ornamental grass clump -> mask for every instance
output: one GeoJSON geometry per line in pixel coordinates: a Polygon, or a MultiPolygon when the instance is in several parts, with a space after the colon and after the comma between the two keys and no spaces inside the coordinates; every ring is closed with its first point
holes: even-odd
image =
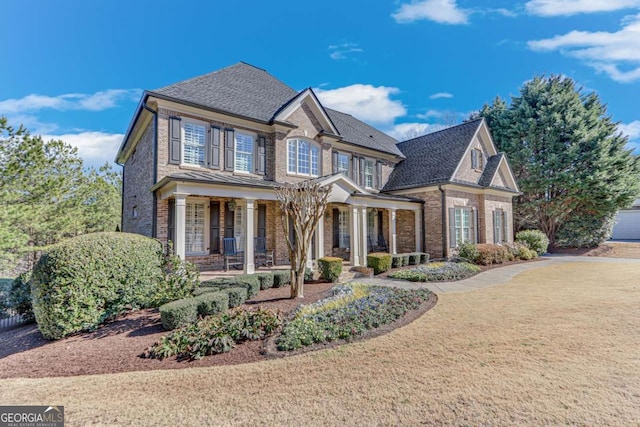
{"type": "Polygon", "coordinates": [[[404,315],[407,311],[416,309],[429,298],[430,291],[426,289],[414,290],[409,290],[353,283],[336,286],[331,297],[308,306],[304,306],[294,313],[276,343],[278,349],[282,351],[294,350],[308,345],[333,341],[339,339],[349,339],[362,334],[369,330],[390,323],[404,315]]]}
{"type": "Polygon", "coordinates": [[[418,282],[451,281],[460,280],[471,276],[481,271],[479,267],[470,263],[464,262],[460,263],[450,262],[433,262],[411,269],[402,270],[390,273],[389,277],[396,279],[418,282]]]}

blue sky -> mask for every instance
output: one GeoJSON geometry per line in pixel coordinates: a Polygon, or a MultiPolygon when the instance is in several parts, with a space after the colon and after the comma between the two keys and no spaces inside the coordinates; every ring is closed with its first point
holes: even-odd
{"type": "Polygon", "coordinates": [[[640,145],[640,0],[526,0],[518,2],[497,0],[355,1],[259,1],[237,2],[205,1],[55,1],[7,0],[1,5],[5,18],[0,30],[0,82],[0,115],[8,116],[12,124],[24,123],[32,132],[62,139],[78,147],[83,158],[91,165],[112,161],[143,89],[154,89],[242,61],[263,68],[295,89],[315,88],[324,104],[350,113],[401,139],[422,134],[463,118],[497,96],[516,94],[523,82],[540,73],[564,74],[574,79],[588,91],[596,91],[637,149],[640,145]]]}

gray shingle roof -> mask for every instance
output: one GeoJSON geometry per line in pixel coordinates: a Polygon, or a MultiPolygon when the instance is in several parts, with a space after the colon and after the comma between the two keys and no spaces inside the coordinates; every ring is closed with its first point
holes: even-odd
{"type": "Polygon", "coordinates": [[[241,62],[211,73],[176,83],[150,92],[171,97],[183,101],[194,103],[214,109],[231,113],[266,122],[270,121],[277,110],[297,94],[297,92],[265,71],[245,63],[241,62]]]}
{"type": "Polygon", "coordinates": [[[396,166],[383,190],[389,191],[412,188],[441,183],[450,182],[457,167],[472,139],[482,122],[482,118],[399,143],[398,147],[406,159],[396,166]]]}
{"type": "Polygon", "coordinates": [[[345,141],[364,147],[392,154],[402,157],[404,156],[397,146],[397,140],[348,114],[343,113],[326,107],[325,110],[336,127],[338,131],[345,141]]]}
{"type": "Polygon", "coordinates": [[[189,171],[169,175],[165,177],[153,187],[161,188],[166,183],[172,181],[204,182],[209,183],[242,186],[246,186],[264,188],[274,188],[282,184],[275,181],[270,181],[262,179],[240,176],[204,171],[189,171]]]}
{"type": "Polygon", "coordinates": [[[482,186],[486,187],[490,186],[493,179],[496,173],[501,160],[504,156],[504,153],[498,153],[497,155],[491,156],[488,160],[482,175],[478,183],[482,186]]]}
{"type": "MultiPolygon", "coordinates": [[[[151,95],[159,95],[217,110],[265,122],[271,122],[276,114],[299,93],[262,69],[242,62],[214,72],[180,82],[148,92],[151,95]]],[[[330,109],[325,109],[328,115],[345,141],[360,146],[402,157],[402,153],[396,148],[397,141],[391,137],[349,115],[330,109]]]]}

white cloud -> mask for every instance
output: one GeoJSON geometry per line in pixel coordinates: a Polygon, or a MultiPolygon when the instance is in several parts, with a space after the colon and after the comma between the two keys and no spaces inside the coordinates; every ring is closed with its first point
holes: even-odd
{"type": "Polygon", "coordinates": [[[400,8],[391,16],[399,23],[407,23],[422,20],[429,20],[444,24],[467,24],[470,11],[458,7],[455,0],[423,0],[415,2],[402,4],[400,8]]]}
{"type": "Polygon", "coordinates": [[[604,72],[611,78],[619,82],[629,82],[640,79],[640,14],[623,19],[620,30],[616,32],[610,32],[600,31],[596,32],[580,31],[574,31],[547,39],[529,41],[528,45],[530,49],[538,51],[560,51],[562,54],[580,59],[599,72],[604,72]]]}
{"type": "Polygon", "coordinates": [[[386,133],[393,137],[399,141],[403,141],[441,130],[447,127],[445,125],[424,123],[400,123],[387,130],[386,133]]]}
{"type": "Polygon", "coordinates": [[[429,98],[433,100],[436,99],[446,99],[453,98],[453,96],[451,93],[445,92],[438,92],[440,93],[435,93],[430,96],[429,98]]]}
{"type": "Polygon", "coordinates": [[[386,124],[391,123],[397,118],[406,115],[406,109],[400,101],[391,99],[391,96],[400,93],[399,88],[380,86],[376,87],[371,85],[361,84],[355,84],[345,87],[328,90],[318,88],[314,89],[318,97],[323,105],[352,115],[363,121],[374,124],[386,124]]]}
{"type": "Polygon", "coordinates": [[[583,13],[609,12],[613,11],[640,7],[640,0],[530,0],[525,5],[526,10],[531,14],[541,16],[565,16],[583,13]]]}
{"type": "Polygon", "coordinates": [[[339,45],[330,45],[328,48],[330,52],[330,58],[336,60],[340,60],[347,59],[347,56],[353,53],[361,53],[365,51],[354,43],[344,43],[339,45]]]}
{"type": "Polygon", "coordinates": [[[100,111],[115,107],[121,100],[136,100],[140,95],[140,89],[111,89],[90,94],[73,93],[55,96],[51,96],[36,94],[31,94],[19,99],[8,99],[0,102],[0,114],[6,115],[27,112],[34,112],[45,109],[52,109],[62,111],[77,110],[100,111]]]}
{"type": "Polygon", "coordinates": [[[42,135],[43,140],[47,141],[52,140],[61,140],[77,148],[80,156],[88,166],[99,166],[107,162],[112,162],[124,136],[123,134],[115,134],[93,131],[65,134],[57,135],[42,135]]]}
{"type": "Polygon", "coordinates": [[[629,148],[633,149],[638,153],[640,153],[640,120],[638,120],[625,124],[618,124],[618,130],[629,137],[629,148]]]}

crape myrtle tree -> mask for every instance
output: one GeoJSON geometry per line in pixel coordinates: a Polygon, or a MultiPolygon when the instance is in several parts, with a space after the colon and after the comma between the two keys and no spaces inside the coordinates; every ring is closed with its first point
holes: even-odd
{"type": "Polygon", "coordinates": [[[120,221],[120,195],[121,181],[120,174],[111,170],[109,164],[97,169],[91,168],[85,169],[82,160],[77,153],[77,149],[61,141],[45,141],[39,136],[33,136],[22,126],[16,129],[8,124],[6,118],[0,117],[0,270],[9,270],[21,261],[24,268],[29,268],[34,264],[39,252],[67,237],[71,237],[88,232],[114,230],[120,221]]]}
{"type": "Polygon", "coordinates": [[[510,105],[498,96],[490,105],[485,105],[474,117],[484,117],[491,130],[498,149],[506,153],[522,193],[514,202],[514,220],[516,229],[536,228],[544,232],[550,239],[551,247],[566,246],[594,246],[609,238],[616,211],[629,205],[640,192],[640,161],[627,147],[628,138],[621,133],[597,95],[593,93],[584,94],[572,79],[557,75],[537,76],[523,85],[518,96],[512,96],[510,105]]]}
{"type": "Polygon", "coordinates": [[[308,253],[318,222],[322,220],[328,203],[330,188],[321,186],[317,181],[307,180],[295,184],[279,187],[275,190],[281,213],[282,224],[288,247],[291,270],[291,298],[304,298],[303,286],[308,253]]]}

